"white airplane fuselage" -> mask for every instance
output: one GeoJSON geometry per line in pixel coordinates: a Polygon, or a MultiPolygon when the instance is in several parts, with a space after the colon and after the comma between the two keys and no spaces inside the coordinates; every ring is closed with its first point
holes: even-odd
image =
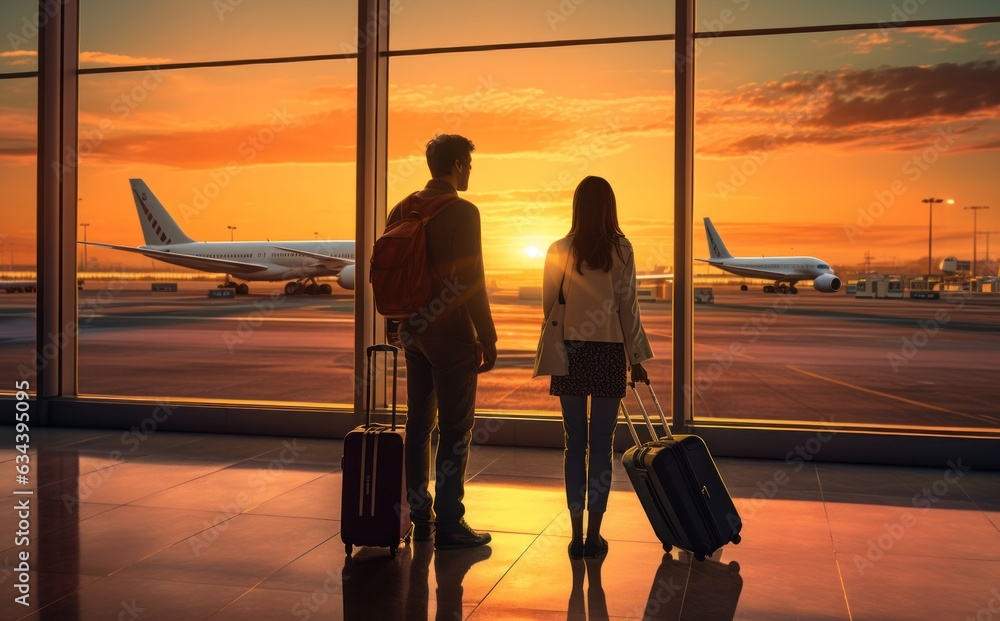
{"type": "Polygon", "coordinates": [[[326,277],[342,275],[344,267],[332,268],[307,255],[288,252],[284,248],[309,253],[323,254],[353,262],[355,255],[355,243],[351,241],[330,240],[300,241],[275,241],[194,242],[165,245],[140,245],[137,250],[151,250],[156,252],[155,256],[151,253],[147,255],[158,260],[193,269],[203,269],[187,258],[192,256],[245,262],[266,266],[265,270],[253,272],[239,273],[239,279],[249,281],[279,281],[293,279],[326,277]],[[174,257],[166,256],[162,253],[181,255],[174,257]]]}
{"type": "Polygon", "coordinates": [[[813,257],[798,256],[794,257],[736,257],[725,259],[712,259],[706,260],[710,265],[740,276],[756,278],[768,278],[783,281],[813,280],[824,274],[834,274],[833,270],[819,259],[813,257]]]}

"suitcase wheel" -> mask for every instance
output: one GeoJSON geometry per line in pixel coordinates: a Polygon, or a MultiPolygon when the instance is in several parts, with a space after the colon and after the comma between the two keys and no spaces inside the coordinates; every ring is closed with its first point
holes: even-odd
{"type": "Polygon", "coordinates": [[[671,552],[672,548],[672,545],[670,544],[663,544],[663,550],[668,553],[671,552]]]}
{"type": "Polygon", "coordinates": [[[696,553],[695,555],[695,559],[700,562],[704,561],[706,557],[706,555],[702,553],[696,553]]]}
{"type": "Polygon", "coordinates": [[[353,550],[353,545],[349,543],[345,545],[345,550],[347,555],[351,557],[353,550]]]}
{"type": "Polygon", "coordinates": [[[390,547],[390,551],[391,557],[396,557],[398,553],[399,544],[395,544],[391,546],[390,547]]]}
{"type": "Polygon", "coordinates": [[[737,534],[733,536],[732,541],[733,544],[739,544],[741,541],[741,535],[737,534]]]}

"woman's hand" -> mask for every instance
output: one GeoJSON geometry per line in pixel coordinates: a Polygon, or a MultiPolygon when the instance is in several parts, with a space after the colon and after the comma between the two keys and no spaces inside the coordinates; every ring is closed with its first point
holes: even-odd
{"type": "Polygon", "coordinates": [[[644,383],[648,382],[648,376],[647,372],[644,368],[641,363],[637,363],[631,366],[631,376],[632,382],[637,383],[644,383]]]}

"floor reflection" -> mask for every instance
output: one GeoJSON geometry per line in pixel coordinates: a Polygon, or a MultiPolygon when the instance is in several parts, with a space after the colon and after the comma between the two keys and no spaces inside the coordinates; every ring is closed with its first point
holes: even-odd
{"type": "Polygon", "coordinates": [[[595,559],[570,560],[571,567],[572,583],[571,593],[568,605],[567,619],[579,619],[586,614],[589,619],[605,619],[609,618],[607,602],[601,579],[601,571],[605,557],[595,559]],[[587,584],[585,599],[584,583],[585,576],[587,584]]]}
{"type": "Polygon", "coordinates": [[[35,470],[38,490],[50,486],[59,490],[59,502],[45,501],[37,497],[30,497],[38,513],[35,522],[38,532],[32,538],[37,557],[34,561],[33,566],[46,571],[55,571],[61,573],[36,573],[33,587],[36,610],[40,604],[39,617],[43,621],[69,618],[63,615],[68,611],[75,618],[79,617],[80,557],[80,459],[78,453],[40,448],[36,456],[35,470]],[[45,605],[61,599],[59,610],[45,605]]]}
{"type": "MultiPolygon", "coordinates": [[[[990,605],[991,591],[1000,579],[1000,474],[969,471],[936,505],[918,513],[920,528],[913,528],[862,575],[853,559],[905,511],[912,511],[912,495],[942,479],[939,469],[887,468],[830,464],[803,467],[775,497],[757,503],[758,486],[786,466],[782,461],[719,460],[742,508],[746,507],[747,540],[699,563],[681,549],[664,554],[628,481],[621,477],[605,528],[611,551],[603,560],[570,561],[567,555],[569,527],[559,450],[480,447],[473,453],[473,473],[466,500],[477,526],[494,534],[490,547],[436,553],[431,542],[404,546],[393,559],[386,548],[358,548],[349,562],[339,535],[340,442],[297,439],[306,456],[289,465],[278,460],[288,439],[152,433],[135,454],[123,450],[122,433],[87,430],[43,430],[34,432],[30,487],[15,481],[15,450],[0,451],[1,486],[9,502],[0,519],[8,543],[0,553],[0,619],[85,620],[125,618],[142,608],[140,619],[235,621],[245,619],[389,619],[494,621],[500,619],[772,619],[929,618],[973,617],[990,605]],[[14,509],[14,490],[31,492],[31,535],[26,547],[13,541],[21,518],[14,509]],[[20,551],[30,553],[31,607],[14,602],[20,551]],[[228,513],[234,497],[256,498],[238,516],[228,513]],[[940,597],[941,575],[953,576],[947,598],[940,597]]],[[[0,440],[13,446],[13,430],[0,427],[0,440]]]]}
{"type": "MultiPolygon", "coordinates": [[[[717,621],[730,621],[734,619],[743,585],[739,564],[735,561],[727,562],[710,559],[699,562],[688,552],[675,549],[672,553],[664,553],[654,576],[644,613],[643,619],[667,619],[696,621],[706,619],[717,621]]],[[[715,554],[721,558],[721,551],[715,554]]]]}
{"type": "Polygon", "coordinates": [[[433,610],[435,621],[463,619],[463,581],[473,565],[490,558],[492,551],[489,546],[462,550],[435,551],[431,542],[414,542],[411,546],[401,547],[395,559],[383,548],[360,548],[346,562],[342,573],[344,620],[400,619],[426,621],[433,610]],[[430,600],[430,585],[432,577],[436,584],[434,601],[430,600]]]}

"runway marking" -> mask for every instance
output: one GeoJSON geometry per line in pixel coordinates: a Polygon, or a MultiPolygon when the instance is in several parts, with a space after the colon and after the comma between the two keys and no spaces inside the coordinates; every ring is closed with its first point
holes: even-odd
{"type": "Polygon", "coordinates": [[[997,421],[991,417],[964,413],[916,401],[890,394],[866,388],[820,375],[788,364],[787,368],[809,376],[829,382],[858,390],[864,392],[903,402],[909,404],[933,410],[973,419],[978,421],[996,424],[997,421]]]}
{"type": "Polygon", "coordinates": [[[696,342],[694,347],[700,347],[709,349],[714,350],[725,353],[730,353],[731,355],[753,360],[756,358],[746,354],[732,352],[728,349],[723,348],[711,345],[704,344],[700,344],[696,342]]]}

